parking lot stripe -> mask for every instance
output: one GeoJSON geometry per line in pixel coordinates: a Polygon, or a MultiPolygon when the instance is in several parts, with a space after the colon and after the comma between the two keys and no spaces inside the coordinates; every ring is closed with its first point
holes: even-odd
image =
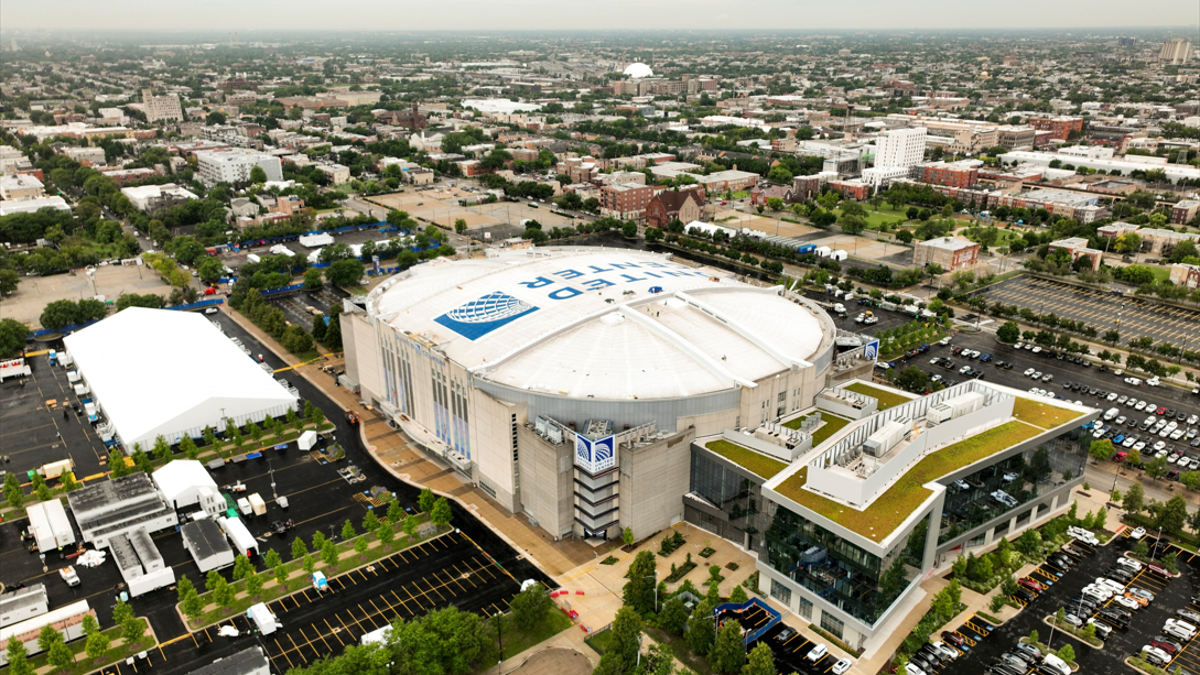
{"type": "Polygon", "coordinates": [[[341,646],[345,647],[345,644],[338,635],[334,628],[331,626],[326,618],[321,619],[326,623],[326,625],[329,629],[330,635],[337,639],[341,646]]]}
{"type": "Polygon", "coordinates": [[[287,651],[283,649],[282,645],[278,641],[278,639],[274,639],[275,644],[280,651],[280,655],[287,660],[290,668],[295,668],[295,666],[290,660],[287,654],[287,651]]]}

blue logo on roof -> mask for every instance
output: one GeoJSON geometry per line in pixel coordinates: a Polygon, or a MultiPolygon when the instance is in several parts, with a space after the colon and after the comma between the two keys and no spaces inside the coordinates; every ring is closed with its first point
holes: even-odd
{"type": "Polygon", "coordinates": [[[537,310],[538,308],[508,294],[497,291],[462,305],[436,318],[436,322],[471,340],[477,339],[519,318],[537,310]]]}

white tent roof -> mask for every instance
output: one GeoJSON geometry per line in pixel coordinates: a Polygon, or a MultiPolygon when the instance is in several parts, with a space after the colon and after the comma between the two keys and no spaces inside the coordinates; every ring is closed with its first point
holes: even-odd
{"type": "Polygon", "coordinates": [[[179,496],[196,487],[208,487],[217,492],[217,485],[203,465],[197,460],[174,460],[153,472],[153,478],[159,489],[172,505],[179,496]]]}
{"type": "Polygon", "coordinates": [[[282,415],[286,407],[294,407],[297,399],[210,323],[204,315],[172,310],[130,308],[65,338],[64,343],[112,426],[128,449],[138,442],[147,450],[159,434],[174,442],[185,432],[196,436],[206,426],[222,428],[226,417],[241,425],[248,419],[261,420],[265,414],[282,415]]]}

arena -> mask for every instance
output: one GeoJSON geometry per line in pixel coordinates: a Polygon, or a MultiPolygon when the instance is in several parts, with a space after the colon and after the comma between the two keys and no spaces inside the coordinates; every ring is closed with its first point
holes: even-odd
{"type": "Polygon", "coordinates": [[[628,526],[639,539],[682,519],[689,483],[691,439],[732,429],[752,429],[808,407],[835,376],[842,379],[871,368],[869,349],[859,346],[852,365],[835,347],[836,328],[817,305],[783,289],[741,282],[728,272],[684,263],[661,254],[604,248],[491,251],[486,259],[430,261],[396,275],[373,289],[364,308],[350,304],[342,317],[348,377],[360,386],[361,394],[428,451],[441,456],[510,511],[524,514],[555,537],[616,538],[628,526]]]}

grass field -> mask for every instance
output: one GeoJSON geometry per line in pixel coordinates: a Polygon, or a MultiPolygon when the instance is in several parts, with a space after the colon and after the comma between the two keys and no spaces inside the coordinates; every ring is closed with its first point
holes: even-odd
{"type": "Polygon", "coordinates": [[[1018,397],[1015,401],[1013,414],[1015,418],[1043,429],[1050,429],[1082,416],[1082,413],[1025,398],[1018,397]]]}
{"type": "Polygon", "coordinates": [[[905,403],[913,399],[900,394],[887,391],[861,383],[855,383],[843,388],[878,399],[878,409],[882,410],[905,403]]]}
{"type": "MultiPolygon", "coordinates": [[[[816,447],[847,425],[851,420],[825,412],[821,412],[821,416],[824,423],[813,435],[813,446],[816,447]]],[[[783,425],[792,429],[799,429],[803,421],[808,418],[808,415],[787,422],[783,425]]]]}
{"type": "MultiPolygon", "coordinates": [[[[887,224],[891,227],[906,221],[905,215],[901,212],[892,211],[889,207],[884,206],[879,210],[873,210],[869,204],[863,204],[867,212],[866,220],[868,229],[873,230],[880,230],[882,225],[887,224]]],[[[835,209],[840,219],[841,214],[841,209],[835,209]]]]}
{"type": "Polygon", "coordinates": [[[757,452],[747,449],[725,440],[717,440],[708,443],[705,447],[709,450],[768,480],[788,466],[782,461],[768,457],[757,452]]]}
{"type": "Polygon", "coordinates": [[[1017,421],[1011,421],[933,452],[921,460],[866,509],[860,511],[804,489],[807,479],[807,466],[803,467],[776,488],[779,493],[825,517],[875,542],[881,542],[933,493],[923,485],[929,482],[1042,433],[1042,429],[1017,421]]]}

